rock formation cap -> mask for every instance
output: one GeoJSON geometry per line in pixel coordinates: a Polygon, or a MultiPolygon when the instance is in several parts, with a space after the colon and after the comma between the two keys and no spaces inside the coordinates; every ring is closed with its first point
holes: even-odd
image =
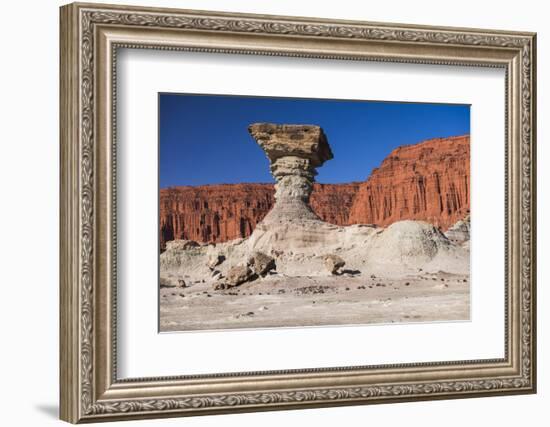
{"type": "Polygon", "coordinates": [[[282,157],[293,156],[301,158],[309,159],[312,167],[316,167],[321,166],[324,162],[333,158],[333,154],[328,143],[326,136],[321,127],[316,125],[293,124],[253,123],[248,128],[249,132],[266,153],[271,163],[282,157]]]}

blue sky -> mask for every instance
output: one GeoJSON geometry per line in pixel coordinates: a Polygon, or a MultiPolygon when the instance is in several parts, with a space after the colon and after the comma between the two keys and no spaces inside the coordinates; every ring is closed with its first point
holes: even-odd
{"type": "Polygon", "coordinates": [[[248,125],[255,122],[264,122],[319,125],[324,129],[335,157],[318,169],[317,181],[323,183],[339,183],[365,180],[370,174],[393,149],[401,145],[413,144],[429,138],[443,137],[470,133],[470,107],[466,105],[336,100],[314,99],[174,94],[160,93],[159,98],[159,122],[160,188],[171,186],[250,182],[274,182],[268,170],[269,163],[264,153],[247,131],[248,125]]]}

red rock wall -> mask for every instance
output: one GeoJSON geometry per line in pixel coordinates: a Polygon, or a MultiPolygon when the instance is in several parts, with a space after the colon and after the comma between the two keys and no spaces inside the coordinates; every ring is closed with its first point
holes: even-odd
{"type": "Polygon", "coordinates": [[[469,212],[470,204],[470,137],[466,136],[429,140],[418,144],[400,147],[392,151],[379,168],[375,169],[367,181],[362,184],[354,200],[349,217],[349,223],[370,223],[385,226],[397,221],[406,219],[425,220],[445,230],[469,212]]]}
{"type": "MultiPolygon", "coordinates": [[[[468,135],[450,138],[436,139],[395,149],[370,176],[368,180],[362,183],[332,184],[315,184],[310,203],[317,215],[325,221],[339,225],[359,223],[375,224],[384,226],[398,220],[409,219],[425,220],[445,230],[469,212],[470,167],[469,162],[470,147],[468,135]]],[[[202,242],[221,242],[249,235],[272,207],[274,202],[274,189],[272,184],[225,184],[193,187],[187,186],[160,189],[160,245],[163,250],[166,241],[177,239],[187,239],[202,242]]]]}
{"type": "Polygon", "coordinates": [[[336,184],[323,184],[315,183],[310,200],[310,204],[314,212],[323,220],[332,224],[343,225],[349,224],[349,214],[356,194],[360,187],[361,183],[354,183],[336,184]]]}
{"type": "Polygon", "coordinates": [[[177,239],[187,239],[202,242],[220,242],[250,235],[258,222],[262,219],[272,207],[274,200],[274,190],[271,184],[230,184],[228,185],[213,185],[192,187],[188,186],[174,187],[160,190],[160,244],[162,250],[166,241],[177,239]]]}
{"type": "MultiPolygon", "coordinates": [[[[166,241],[177,239],[186,239],[201,242],[220,242],[249,236],[256,226],[270,210],[274,202],[274,189],[272,184],[225,184],[192,187],[188,186],[173,187],[160,190],[160,245],[163,250],[166,241]]],[[[319,217],[325,221],[337,224],[348,224],[348,216],[360,183],[339,184],[319,184],[315,183],[310,202],[312,207],[319,217]]]]}

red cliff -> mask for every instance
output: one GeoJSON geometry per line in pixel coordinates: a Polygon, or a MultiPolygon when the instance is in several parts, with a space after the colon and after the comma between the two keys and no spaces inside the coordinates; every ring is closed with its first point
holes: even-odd
{"type": "MultiPolygon", "coordinates": [[[[340,225],[363,223],[385,226],[399,220],[410,219],[425,220],[445,230],[469,212],[470,161],[469,135],[425,141],[421,143],[397,148],[372,173],[368,180],[362,183],[332,184],[315,184],[310,203],[313,209],[322,220],[340,225]]],[[[221,242],[249,235],[272,207],[274,202],[274,189],[272,184],[224,184],[192,187],[188,186],[173,187],[160,190],[160,245],[163,250],[166,241],[177,239],[187,239],[202,242],[221,242]]]]}
{"type": "Polygon", "coordinates": [[[361,183],[352,182],[343,184],[323,184],[315,183],[313,189],[310,200],[310,205],[315,213],[324,221],[334,224],[341,225],[349,224],[349,214],[354,201],[355,196],[360,187],[361,183]]]}
{"type": "Polygon", "coordinates": [[[193,187],[187,186],[173,187],[160,190],[160,244],[163,249],[166,241],[177,239],[185,239],[203,242],[220,242],[250,235],[255,226],[267,213],[272,207],[274,200],[274,190],[271,184],[228,184],[226,185],[209,185],[193,187]]]}
{"type": "Polygon", "coordinates": [[[458,220],[464,218],[469,211],[470,205],[470,139],[469,135],[429,140],[418,144],[400,147],[392,151],[379,168],[374,169],[368,180],[362,184],[354,200],[349,217],[349,223],[369,223],[385,226],[396,221],[407,219],[423,220],[443,229],[447,229],[458,220]]]}
{"type": "MultiPolygon", "coordinates": [[[[177,239],[186,239],[201,242],[221,242],[237,238],[249,236],[256,226],[270,210],[274,202],[274,184],[224,184],[192,187],[188,186],[172,187],[160,190],[160,245],[163,250],[166,241],[177,239]]],[[[337,224],[346,224],[354,197],[361,183],[333,184],[320,184],[316,183],[311,197],[310,204],[319,217],[325,221],[337,224]]]]}

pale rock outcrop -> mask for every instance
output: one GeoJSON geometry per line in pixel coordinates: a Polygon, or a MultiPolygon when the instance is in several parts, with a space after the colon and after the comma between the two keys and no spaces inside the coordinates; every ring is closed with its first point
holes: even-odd
{"type": "Polygon", "coordinates": [[[463,245],[470,240],[470,219],[469,215],[462,220],[457,221],[456,223],[445,232],[446,237],[450,240],[456,243],[463,245]]]}
{"type": "Polygon", "coordinates": [[[275,269],[276,267],[275,259],[267,254],[261,252],[255,251],[249,258],[247,264],[256,275],[261,276],[265,276],[269,272],[275,269]]]}
{"type": "Polygon", "coordinates": [[[225,257],[221,254],[215,253],[210,256],[208,260],[207,265],[211,270],[213,270],[224,261],[225,261],[225,257]]]}
{"type": "Polygon", "coordinates": [[[248,265],[238,265],[233,267],[228,271],[226,276],[225,281],[227,287],[234,287],[246,282],[250,280],[256,274],[252,270],[248,265]]]}
{"type": "Polygon", "coordinates": [[[190,240],[173,240],[166,243],[166,248],[173,251],[180,251],[198,247],[199,246],[201,246],[197,242],[190,240]]]}
{"type": "Polygon", "coordinates": [[[270,162],[271,173],[276,181],[275,188],[275,205],[262,221],[261,224],[266,228],[273,224],[278,224],[290,221],[308,221],[321,222],[320,218],[314,213],[309,204],[309,200],[313,189],[313,185],[317,167],[321,166],[324,162],[334,158],[323,131],[319,126],[307,125],[280,125],[265,123],[257,123],[249,126],[249,131],[266,154],[270,162]]]}
{"type": "Polygon", "coordinates": [[[444,234],[431,224],[421,221],[406,220],[394,223],[375,236],[371,241],[367,253],[368,257],[375,260],[381,270],[392,268],[399,270],[409,269],[413,271],[421,268],[425,271],[437,272],[442,271],[459,274],[463,274],[469,272],[469,255],[467,251],[451,242],[444,234]]]}
{"type": "Polygon", "coordinates": [[[324,132],[319,126],[309,125],[281,125],[260,123],[249,126],[249,131],[266,154],[270,162],[270,170],[276,182],[275,203],[272,209],[257,226],[249,238],[249,248],[267,253],[280,252],[287,252],[294,249],[300,251],[307,248],[319,247],[332,239],[331,232],[339,228],[323,221],[313,212],[309,203],[317,168],[326,161],[332,159],[333,155],[324,132]]]}
{"type": "Polygon", "coordinates": [[[336,255],[332,254],[331,254],[324,256],[324,260],[325,266],[330,273],[334,275],[337,274],[340,269],[345,266],[345,261],[340,257],[336,255]]]}

